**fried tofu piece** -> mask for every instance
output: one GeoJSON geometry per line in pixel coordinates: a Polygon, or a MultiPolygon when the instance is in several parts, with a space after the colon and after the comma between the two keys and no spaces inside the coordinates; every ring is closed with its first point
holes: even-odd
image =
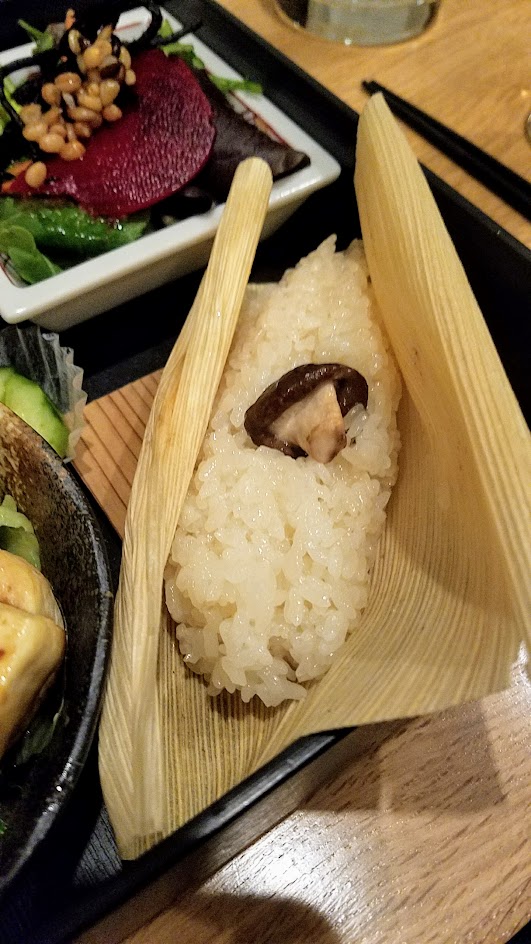
{"type": "Polygon", "coordinates": [[[0,758],[22,732],[37,710],[47,689],[53,681],[64,656],[66,640],[62,616],[48,580],[23,558],[0,549],[0,758]]]}
{"type": "Polygon", "coordinates": [[[8,604],[0,603],[0,757],[22,731],[35,712],[45,692],[53,680],[64,655],[65,645],[65,634],[63,629],[46,616],[30,614],[8,604]]]}
{"type": "Polygon", "coordinates": [[[44,615],[60,626],[64,625],[61,613],[48,580],[35,568],[21,557],[4,550],[0,550],[0,601],[34,615],[44,615]]]}

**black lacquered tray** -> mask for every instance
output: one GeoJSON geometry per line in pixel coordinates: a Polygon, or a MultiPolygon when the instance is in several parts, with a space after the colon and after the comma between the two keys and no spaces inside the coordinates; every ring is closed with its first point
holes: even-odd
{"type": "MultiPolygon", "coordinates": [[[[335,768],[343,758],[363,747],[363,736],[343,731],[303,739],[137,862],[123,866],[118,858],[99,788],[95,747],[70,804],[46,841],[1,902],[0,944],[58,944],[84,933],[83,940],[116,941],[166,904],[179,889],[206,876],[297,804],[313,782],[335,768]],[[135,895],[135,919],[120,907],[135,895]]],[[[203,21],[197,35],[238,71],[261,82],[268,97],[337,158],[343,168],[340,178],[325,190],[313,195],[274,236],[260,246],[252,276],[255,281],[274,279],[333,231],[341,248],[360,232],[352,185],[357,115],[210,0],[169,1],[165,6],[184,22],[203,21]]],[[[530,349],[528,303],[531,283],[531,253],[431,173],[426,174],[474,290],[517,397],[528,413],[526,352],[530,349]]],[[[85,369],[85,387],[91,400],[163,366],[194,296],[201,274],[195,273],[62,333],[62,342],[74,348],[76,362],[85,369]]],[[[64,3],[0,0],[0,48],[6,48],[22,41],[15,22],[20,15],[36,26],[43,25],[64,11],[64,3]]],[[[120,543],[101,515],[115,577],[119,567],[120,543]]],[[[78,11],[91,3],[76,3],[78,11]]]]}

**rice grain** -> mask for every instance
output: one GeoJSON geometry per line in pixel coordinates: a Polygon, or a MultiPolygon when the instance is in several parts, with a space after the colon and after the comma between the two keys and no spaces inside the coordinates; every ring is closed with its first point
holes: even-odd
{"type": "Polygon", "coordinates": [[[174,620],[181,653],[190,669],[207,677],[210,694],[239,691],[245,702],[257,695],[268,705],[276,705],[287,698],[303,699],[307,683],[326,672],[339,648],[354,629],[368,598],[370,569],[385,520],[385,509],[396,477],[399,438],[395,417],[401,389],[398,373],[379,324],[361,243],[356,241],[343,253],[335,252],[335,237],[331,237],[274,285],[249,287],[206,437],[180,520],[166,572],[166,602],[174,620]],[[369,391],[367,410],[357,404],[345,418],[348,445],[326,466],[308,457],[295,460],[267,446],[256,447],[244,431],[244,413],[270,383],[301,363],[342,363],[357,369],[367,380],[369,391]]]}

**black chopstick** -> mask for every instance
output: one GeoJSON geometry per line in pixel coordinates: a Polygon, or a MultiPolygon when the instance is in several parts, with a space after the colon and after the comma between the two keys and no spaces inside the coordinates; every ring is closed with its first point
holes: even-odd
{"type": "Polygon", "coordinates": [[[374,81],[363,81],[362,86],[369,93],[381,92],[393,113],[464,169],[527,219],[531,221],[531,185],[526,180],[461,136],[430,116],[374,81]]]}

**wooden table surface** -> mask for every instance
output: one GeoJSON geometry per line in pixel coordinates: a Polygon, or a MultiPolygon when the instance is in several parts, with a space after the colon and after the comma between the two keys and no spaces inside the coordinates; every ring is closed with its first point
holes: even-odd
{"type": "MultiPolygon", "coordinates": [[[[453,942],[500,944],[508,939],[531,918],[531,860],[529,837],[531,798],[531,687],[522,658],[509,691],[473,704],[409,722],[373,725],[366,733],[365,749],[306,802],[199,886],[182,894],[176,885],[173,904],[126,939],[129,944],[318,944],[423,944],[453,942]]],[[[529,176],[531,148],[524,135],[524,121],[531,108],[529,80],[530,4],[525,0],[443,1],[437,20],[421,38],[390,47],[349,48],[314,38],[280,20],[271,0],[222,0],[224,5],[357,110],[363,108],[362,78],[374,78],[448,124],[524,176],[529,176]]],[[[141,437],[158,378],[151,376],[89,405],[78,468],[121,531],[141,437]],[[128,444],[118,454],[114,443],[128,444]]],[[[418,158],[527,245],[531,229],[526,221],[413,133],[407,131],[418,158]]]]}

